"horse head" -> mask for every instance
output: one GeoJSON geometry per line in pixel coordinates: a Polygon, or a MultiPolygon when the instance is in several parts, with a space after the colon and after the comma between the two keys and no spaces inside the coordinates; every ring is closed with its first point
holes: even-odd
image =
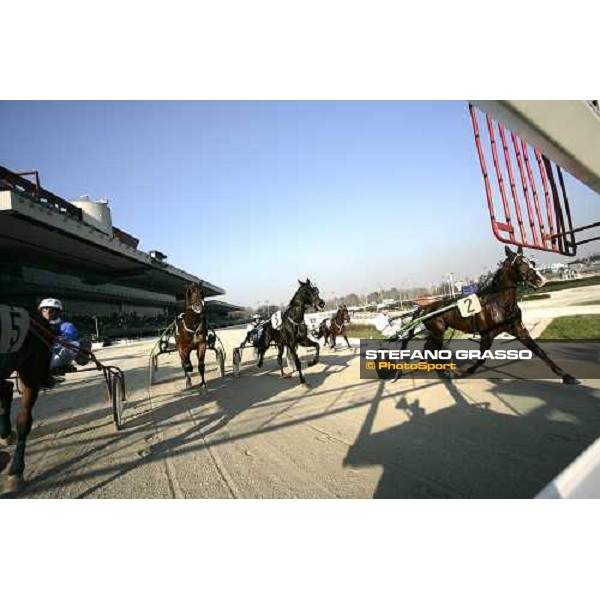
{"type": "Polygon", "coordinates": [[[186,297],[186,309],[191,308],[194,312],[199,313],[204,312],[204,289],[202,284],[193,283],[186,286],[185,299],[186,297]]]}
{"type": "Polygon", "coordinates": [[[307,279],[305,282],[298,280],[300,287],[297,294],[299,294],[304,306],[309,306],[317,310],[322,310],[326,303],[319,297],[319,289],[307,279]]]}
{"type": "Polygon", "coordinates": [[[348,309],[346,305],[342,305],[338,311],[338,313],[341,318],[343,323],[345,322],[348,323],[350,322],[350,317],[348,309]]]}
{"type": "Polygon", "coordinates": [[[516,284],[522,283],[536,289],[541,287],[547,282],[543,276],[537,269],[534,261],[526,258],[523,254],[522,248],[520,246],[517,252],[513,252],[508,246],[505,246],[506,259],[502,262],[502,268],[509,280],[516,284]]]}

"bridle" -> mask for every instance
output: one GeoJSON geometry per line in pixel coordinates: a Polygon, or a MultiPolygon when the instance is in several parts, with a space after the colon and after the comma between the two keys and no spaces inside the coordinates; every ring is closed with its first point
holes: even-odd
{"type": "MultiPolygon", "coordinates": [[[[304,321],[302,318],[300,322],[296,322],[292,317],[290,313],[294,307],[293,303],[296,298],[297,294],[295,294],[290,303],[284,314],[288,321],[292,324],[297,328],[303,325],[304,321]]],[[[311,284],[309,291],[311,295],[312,302],[307,302],[305,307],[303,307],[304,309],[308,306],[318,309],[316,305],[318,304],[315,298],[319,298],[318,294],[319,294],[317,287],[311,284]]]]}
{"type": "MultiPolygon", "coordinates": [[[[200,319],[196,329],[190,328],[186,322],[186,313],[190,310],[198,316],[204,315],[205,309],[206,308],[202,297],[199,303],[188,302],[194,287],[191,287],[186,290],[186,302],[185,311],[180,314],[178,318],[179,318],[185,331],[195,336],[203,326],[204,320],[200,319]]],[[[197,294],[200,294],[200,290],[196,288],[197,294]]]]}

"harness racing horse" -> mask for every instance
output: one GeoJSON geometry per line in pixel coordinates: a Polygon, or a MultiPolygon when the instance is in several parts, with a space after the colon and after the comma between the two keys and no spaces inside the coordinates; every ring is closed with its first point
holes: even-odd
{"type": "Polygon", "coordinates": [[[51,355],[49,348],[52,342],[52,333],[46,329],[41,318],[37,316],[31,317],[24,309],[0,305],[0,439],[6,446],[15,441],[10,419],[14,388],[13,382],[8,380],[12,372],[16,372],[20,378],[21,396],[21,405],[17,420],[17,441],[15,451],[8,472],[6,492],[19,492],[24,483],[23,474],[25,466],[25,453],[27,437],[31,430],[33,421],[32,412],[40,391],[49,376],[51,355]]]}
{"type": "Polygon", "coordinates": [[[262,366],[264,356],[272,341],[278,346],[277,360],[280,368],[282,377],[288,378],[292,375],[284,373],[282,359],[284,348],[287,348],[294,362],[295,368],[299,372],[300,381],[303,385],[308,386],[301,369],[301,364],[296,351],[298,345],[315,348],[316,352],[315,358],[310,361],[308,366],[313,366],[319,361],[319,343],[312,340],[308,337],[308,328],[304,321],[305,310],[310,306],[316,310],[322,310],[326,303],[319,296],[319,290],[307,278],[306,282],[298,281],[300,285],[289,304],[288,308],[282,313],[282,322],[280,328],[276,329],[270,320],[264,325],[258,348],[259,354],[258,368],[262,366]]]}
{"type": "Polygon", "coordinates": [[[342,305],[331,319],[324,319],[319,326],[315,336],[318,339],[324,336],[325,346],[330,338],[330,348],[335,351],[336,347],[336,336],[342,336],[346,341],[348,348],[351,348],[345,330],[345,324],[350,322],[349,312],[346,305],[342,305]]]}
{"type": "MultiPolygon", "coordinates": [[[[535,268],[534,264],[523,256],[521,247],[516,253],[505,245],[506,257],[490,280],[485,283],[478,294],[482,308],[481,312],[471,317],[461,317],[458,307],[425,321],[423,326],[430,332],[424,349],[441,350],[443,345],[445,331],[450,328],[469,333],[476,333],[480,335],[480,349],[482,353],[490,349],[494,338],[500,334],[506,332],[512,335],[548,365],[553,372],[560,376],[564,384],[580,384],[578,380],[566,373],[552,361],[533,339],[523,323],[521,310],[517,302],[517,284],[524,284],[537,289],[544,285],[545,279],[535,268]]],[[[431,304],[415,313],[415,318],[422,317],[447,305],[452,304],[453,300],[444,300],[431,304]]],[[[457,377],[464,377],[474,373],[486,360],[480,358],[466,370],[456,374],[457,377]]],[[[403,342],[402,349],[406,348],[408,342],[416,333],[414,329],[403,342]]]]}
{"type": "Polygon", "coordinates": [[[198,370],[201,380],[201,391],[206,392],[207,388],[205,380],[205,358],[207,347],[208,328],[205,314],[204,291],[202,286],[194,283],[186,286],[185,297],[185,310],[176,318],[177,334],[176,338],[177,346],[185,376],[187,389],[192,386],[191,375],[193,369],[190,357],[192,350],[196,350],[198,361],[198,370]]]}

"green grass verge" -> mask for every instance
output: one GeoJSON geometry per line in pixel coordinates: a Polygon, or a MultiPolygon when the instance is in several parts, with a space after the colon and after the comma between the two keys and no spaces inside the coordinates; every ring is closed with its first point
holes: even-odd
{"type": "Polygon", "coordinates": [[[600,339],[600,315],[579,315],[575,316],[569,316],[554,318],[538,339],[573,339],[577,340],[590,339],[600,339]]]}
{"type": "Polygon", "coordinates": [[[385,339],[383,335],[379,332],[373,328],[374,329],[359,329],[351,331],[348,331],[347,335],[350,337],[364,339],[385,339]]]}

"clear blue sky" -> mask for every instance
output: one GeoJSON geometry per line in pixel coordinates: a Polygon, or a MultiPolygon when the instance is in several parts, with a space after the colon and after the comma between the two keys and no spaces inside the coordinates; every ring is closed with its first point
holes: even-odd
{"type": "MultiPolygon", "coordinates": [[[[308,276],[318,283],[325,299],[350,292],[362,293],[380,287],[428,284],[449,272],[475,274],[502,258],[503,247],[492,239],[482,179],[477,160],[466,102],[423,102],[202,102],[0,102],[0,164],[14,170],[39,169],[43,186],[70,200],[83,194],[110,199],[114,224],[140,238],[143,250],[159,249],[168,255],[168,262],[225,288],[230,302],[254,305],[265,300],[276,303],[287,301],[295,291],[297,278],[308,276]]],[[[572,186],[576,216],[598,215],[598,197],[581,185],[572,186]]],[[[543,255],[544,262],[559,260],[552,255],[543,255]]]]}

